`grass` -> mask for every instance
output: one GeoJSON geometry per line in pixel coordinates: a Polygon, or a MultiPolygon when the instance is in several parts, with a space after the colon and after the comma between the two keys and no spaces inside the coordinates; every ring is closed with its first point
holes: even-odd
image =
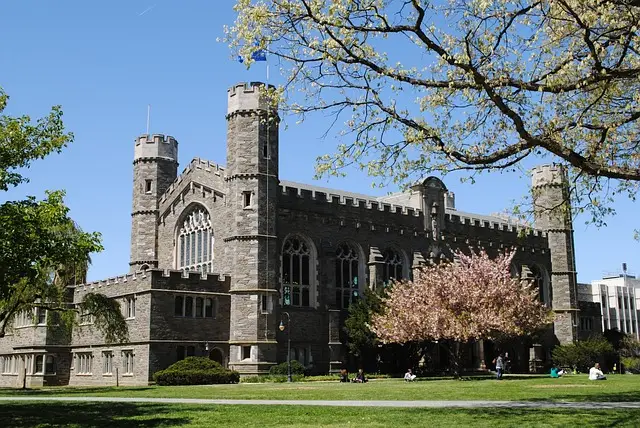
{"type": "Polygon", "coordinates": [[[589,381],[586,375],[570,375],[556,380],[545,376],[519,376],[513,375],[500,381],[487,377],[479,377],[464,381],[433,379],[407,383],[399,379],[378,380],[363,384],[342,384],[338,382],[295,383],[289,384],[245,384],[200,386],[94,387],[64,387],[21,390],[9,389],[0,389],[0,396],[46,396],[50,395],[67,396],[108,396],[131,397],[196,398],[258,399],[341,400],[509,400],[532,401],[640,401],[640,375],[611,375],[607,381],[589,381]]]}
{"type": "Polygon", "coordinates": [[[298,427],[307,426],[354,427],[421,426],[456,427],[463,426],[486,427],[530,427],[535,426],[556,427],[577,425],[581,427],[636,426],[640,420],[640,410],[571,410],[549,409],[542,410],[522,409],[399,409],[292,406],[217,406],[120,403],[100,403],[32,402],[26,403],[2,402],[0,416],[0,427],[52,427],[56,426],[108,428],[116,426],[120,428],[147,427],[208,427],[215,426],[274,427],[278,426],[298,427]]]}

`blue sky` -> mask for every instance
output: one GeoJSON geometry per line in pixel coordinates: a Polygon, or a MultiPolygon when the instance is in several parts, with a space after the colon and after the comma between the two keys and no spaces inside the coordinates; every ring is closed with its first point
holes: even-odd
{"type": "MultiPolygon", "coordinates": [[[[75,142],[61,154],[36,162],[28,173],[31,182],[0,196],[0,202],[30,195],[42,196],[46,189],[65,189],[72,216],[84,230],[102,232],[105,251],[94,256],[88,279],[93,280],[124,273],[128,270],[129,255],[133,140],[146,129],[147,104],[151,104],[151,132],[173,135],[179,140],[180,171],[196,156],[225,164],[225,129],[226,89],[239,81],[265,80],[265,69],[263,63],[249,70],[232,59],[227,46],[215,40],[222,35],[223,25],[234,23],[233,0],[204,1],[118,0],[107,2],[25,0],[21,1],[0,0],[0,84],[11,97],[6,114],[28,114],[35,118],[46,114],[52,105],[62,104],[66,125],[75,135],[75,142]]],[[[639,227],[637,203],[621,199],[615,206],[619,213],[608,221],[608,226],[600,229],[584,226],[584,218],[575,219],[575,238],[578,278],[582,283],[599,278],[606,272],[620,271],[621,262],[627,262],[630,271],[640,274],[640,244],[633,240],[633,229],[639,227]]],[[[315,157],[332,151],[337,143],[336,130],[322,138],[331,119],[316,115],[299,126],[294,117],[285,117],[280,138],[280,178],[380,196],[397,188],[371,189],[372,180],[358,170],[349,170],[347,178],[313,181],[315,157]]],[[[529,179],[513,174],[490,174],[481,176],[474,185],[460,183],[455,175],[444,177],[445,184],[456,194],[457,209],[486,214],[502,211],[528,191],[529,179]]]]}

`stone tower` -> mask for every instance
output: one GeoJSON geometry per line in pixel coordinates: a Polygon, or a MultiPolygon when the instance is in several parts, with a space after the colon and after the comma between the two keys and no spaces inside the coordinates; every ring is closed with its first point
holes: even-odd
{"type": "Polygon", "coordinates": [[[565,169],[559,164],[537,166],[532,172],[532,186],[535,222],[535,227],[547,232],[551,259],[551,268],[552,306],[556,316],[554,324],[554,332],[557,339],[561,344],[571,343],[577,339],[577,282],[570,197],[565,169]]]}
{"type": "Polygon", "coordinates": [[[266,373],[276,361],[277,346],[276,337],[277,318],[276,311],[279,264],[276,233],[277,205],[279,183],[278,174],[278,127],[279,119],[276,108],[270,110],[263,92],[265,85],[256,81],[248,84],[238,84],[228,90],[227,131],[227,170],[228,191],[227,200],[228,234],[225,239],[231,271],[230,346],[229,366],[243,374],[266,373]]]}
{"type": "Polygon", "coordinates": [[[151,268],[158,267],[157,244],[158,201],[172,182],[177,178],[178,158],[178,143],[173,137],[156,134],[152,135],[145,134],[138,137],[135,141],[133,168],[133,196],[131,242],[130,271],[134,272],[144,267],[151,268]]]}

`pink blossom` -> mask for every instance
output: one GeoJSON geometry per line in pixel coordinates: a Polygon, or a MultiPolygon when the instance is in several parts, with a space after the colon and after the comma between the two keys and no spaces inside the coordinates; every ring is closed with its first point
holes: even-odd
{"type": "Polygon", "coordinates": [[[483,250],[466,255],[459,251],[455,253],[456,262],[427,266],[417,272],[413,281],[404,280],[395,283],[388,296],[383,299],[383,312],[373,316],[371,328],[383,342],[403,343],[413,341],[450,339],[463,342],[475,339],[493,339],[497,334],[516,335],[528,334],[552,321],[552,312],[539,301],[537,291],[530,281],[512,278],[510,274],[510,265],[516,251],[500,254],[493,260],[483,250]]]}

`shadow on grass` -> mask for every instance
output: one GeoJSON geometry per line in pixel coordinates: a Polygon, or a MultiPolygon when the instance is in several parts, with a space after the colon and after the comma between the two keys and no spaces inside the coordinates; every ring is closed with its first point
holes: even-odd
{"type": "Polygon", "coordinates": [[[0,427],[30,427],[44,425],[49,426],[75,426],[102,428],[113,427],[131,428],[138,427],[160,427],[179,426],[188,424],[190,419],[173,414],[170,406],[154,405],[147,405],[141,406],[134,403],[77,403],[61,402],[49,403],[45,402],[27,403],[3,402],[0,414],[0,427]]]}
{"type": "Polygon", "coordinates": [[[62,394],[67,395],[81,395],[85,396],[92,395],[98,395],[115,391],[126,393],[130,391],[144,391],[156,389],[152,387],[71,387],[65,386],[63,387],[47,387],[30,389],[0,388],[0,396],[13,396],[36,395],[58,395],[62,394]]]}
{"type": "Polygon", "coordinates": [[[585,402],[601,402],[605,403],[610,402],[640,402],[640,391],[627,391],[623,392],[616,392],[608,393],[604,392],[595,394],[586,394],[582,393],[578,394],[573,394],[562,395],[554,394],[552,398],[545,397],[525,399],[528,401],[533,401],[537,402],[554,401],[585,402]]]}
{"type": "MultiPolygon", "coordinates": [[[[416,378],[415,381],[421,381],[419,382],[430,381],[455,380],[464,381],[496,381],[496,374],[483,374],[477,375],[473,375],[462,375],[457,379],[451,376],[443,377],[424,377],[416,378]]],[[[505,375],[501,381],[508,381],[512,380],[525,381],[530,381],[544,379],[550,377],[547,375],[528,375],[508,374],[510,375],[505,375]]]]}

